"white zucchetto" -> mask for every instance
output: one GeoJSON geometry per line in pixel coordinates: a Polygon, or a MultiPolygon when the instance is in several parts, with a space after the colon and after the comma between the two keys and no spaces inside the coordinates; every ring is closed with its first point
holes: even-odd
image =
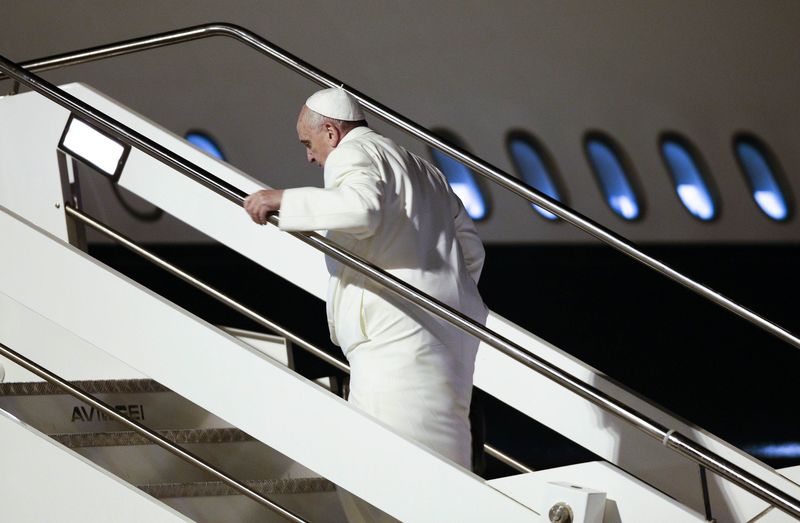
{"type": "Polygon", "coordinates": [[[356,100],[343,89],[339,88],[328,88],[316,92],[309,97],[305,103],[308,108],[323,116],[339,120],[348,121],[359,121],[365,119],[364,113],[356,100]]]}

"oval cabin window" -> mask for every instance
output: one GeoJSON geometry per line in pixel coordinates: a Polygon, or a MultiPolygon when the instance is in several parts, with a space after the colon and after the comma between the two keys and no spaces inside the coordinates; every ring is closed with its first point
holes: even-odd
{"type": "MultiPolygon", "coordinates": [[[[430,150],[434,164],[442,171],[455,194],[460,198],[465,209],[472,220],[479,221],[487,217],[489,208],[488,203],[472,171],[461,163],[437,149],[431,148],[430,150]]],[[[435,132],[460,148],[464,149],[459,139],[449,131],[437,130],[435,132]]]]}
{"type": "Polygon", "coordinates": [[[585,140],[585,150],[592,169],[596,176],[607,203],[613,212],[625,220],[631,221],[638,219],[641,215],[641,206],[618,147],[608,136],[598,133],[590,133],[585,140]]]}
{"type": "Polygon", "coordinates": [[[208,154],[220,160],[225,161],[225,156],[216,141],[207,134],[201,131],[190,131],[185,134],[185,139],[208,154]]]}
{"type": "Polygon", "coordinates": [[[673,134],[667,134],[661,141],[660,147],[663,159],[671,176],[677,196],[690,214],[703,221],[713,220],[717,215],[717,203],[709,187],[708,176],[697,152],[686,139],[673,134]]]}
{"type": "Polygon", "coordinates": [[[764,214],[775,221],[784,221],[789,218],[790,210],[785,192],[779,183],[777,163],[774,157],[763,143],[752,136],[740,135],[734,139],[734,149],[739,164],[747,180],[754,201],[764,214]]]}
{"type": "MultiPolygon", "coordinates": [[[[525,183],[556,200],[563,201],[554,176],[552,165],[544,151],[532,137],[516,133],[509,136],[507,146],[518,175],[523,179],[525,183]]],[[[556,215],[539,206],[532,204],[533,209],[541,216],[549,220],[558,220],[556,215]]]]}

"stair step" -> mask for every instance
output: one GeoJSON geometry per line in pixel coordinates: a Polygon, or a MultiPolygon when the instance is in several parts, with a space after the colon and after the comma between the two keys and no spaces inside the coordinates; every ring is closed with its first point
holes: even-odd
{"type": "MultiPolygon", "coordinates": [[[[281,516],[243,495],[219,481],[185,483],[163,483],[140,485],[141,490],[177,510],[198,523],[217,523],[221,521],[235,521],[239,523],[285,523],[285,519],[281,516]]],[[[335,486],[325,478],[314,477],[295,479],[273,479],[244,481],[248,486],[289,510],[314,523],[340,523],[346,520],[335,486]]]]}
{"type": "MultiPolygon", "coordinates": [[[[154,444],[151,440],[133,431],[122,431],[118,432],[96,432],[51,434],[50,437],[70,448],[75,449],[89,447],[104,447],[150,445],[154,444]]],[[[159,434],[175,444],[193,444],[226,443],[248,441],[254,441],[254,438],[237,428],[216,428],[214,429],[193,429],[157,430],[159,434]]]]}
{"type": "MultiPolygon", "coordinates": [[[[123,380],[90,380],[72,382],[78,387],[110,405],[119,412],[154,429],[199,428],[225,428],[231,425],[155,381],[151,379],[127,379],[123,380]]],[[[0,383],[0,408],[45,433],[66,433],[124,431],[128,427],[75,398],[59,387],[47,382],[0,383]]]]}
{"type": "MultiPolygon", "coordinates": [[[[90,394],[129,393],[147,393],[170,392],[170,389],[151,379],[123,379],[119,380],[79,380],[71,382],[76,387],[90,394]]],[[[62,395],[67,393],[61,387],[46,381],[35,381],[33,382],[0,383],[0,396],[62,395]]]]}
{"type": "MultiPolygon", "coordinates": [[[[191,483],[216,480],[216,477],[190,464],[137,433],[130,431],[114,432],[66,433],[50,435],[53,439],[120,477],[133,484],[165,483],[191,483]]],[[[236,478],[253,478],[300,479],[319,476],[314,472],[236,428],[209,428],[203,429],[159,430],[159,434],[212,465],[236,478]]]]}
{"type": "MultiPolygon", "coordinates": [[[[46,382],[22,382],[18,383],[0,383],[0,408],[43,432],[49,433],[51,438],[146,492],[198,522],[232,521],[243,522],[284,522],[283,518],[229,487],[206,472],[186,462],[120,423],[110,419],[67,393],[59,387],[46,382]]],[[[119,412],[141,422],[164,437],[235,478],[245,481],[248,485],[308,520],[337,522],[346,520],[334,485],[315,472],[297,463],[151,379],[104,380],[76,380],[73,384],[115,408],[119,412]]]]}
{"type": "Polygon", "coordinates": [[[50,441],[46,435],[0,412],[0,459],[3,465],[0,480],[0,522],[29,522],[87,523],[99,521],[112,521],[116,523],[190,523],[190,520],[132,486],[114,478],[104,471],[50,441]]]}
{"type": "MultiPolygon", "coordinates": [[[[233,496],[242,494],[221,481],[204,481],[200,482],[165,483],[142,485],[137,486],[148,494],[159,499],[185,497],[233,496]]],[[[335,485],[327,479],[319,477],[272,479],[258,480],[247,480],[241,481],[255,491],[266,496],[277,494],[303,494],[335,491],[335,485]]]]}

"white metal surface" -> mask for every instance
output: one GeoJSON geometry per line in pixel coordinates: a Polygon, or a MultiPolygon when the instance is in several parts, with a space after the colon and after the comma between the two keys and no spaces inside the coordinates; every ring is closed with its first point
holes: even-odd
{"type": "MultiPolygon", "coordinates": [[[[600,456],[677,499],[698,512],[703,511],[703,499],[698,466],[677,455],[628,425],[525,369],[508,358],[482,347],[478,355],[475,380],[477,385],[540,422],[556,430],[600,456]]],[[[762,479],[796,496],[800,493],[800,486],[788,480],[742,451],[635,395],[609,380],[601,373],[508,321],[494,315],[487,321],[488,326],[530,349],[537,354],[655,420],[691,437],[709,449],[762,479]]],[[[720,522],[748,520],[754,506],[766,506],[763,502],[715,475],[709,473],[708,481],[714,515],[720,522]]]]}
{"type": "MultiPolygon", "coordinates": [[[[205,481],[218,481],[216,478],[185,462],[156,445],[121,445],[113,446],[80,447],[74,451],[134,485],[160,483],[179,483],[205,481]]],[[[181,443],[182,447],[223,469],[227,473],[238,479],[282,479],[319,477],[315,473],[255,440],[241,442],[181,443]]]]}
{"type": "Polygon", "coordinates": [[[286,366],[291,366],[290,353],[285,339],[279,336],[272,335],[241,329],[221,326],[220,328],[224,331],[286,366]]]}
{"type": "MultiPolygon", "coordinates": [[[[147,377],[139,372],[44,317],[5,294],[0,287],[0,338],[8,345],[26,354],[32,359],[45,365],[56,373],[70,380],[104,379],[138,379],[147,377]]],[[[5,369],[5,382],[42,381],[40,378],[0,355],[0,363],[5,369]]],[[[4,244],[6,255],[14,246],[4,244]]]]}
{"type": "MultiPolygon", "coordinates": [[[[741,521],[764,523],[794,523],[796,520],[779,510],[768,507],[766,503],[755,499],[749,499],[740,501],[740,508],[739,513],[743,516],[741,521]]],[[[800,466],[795,466],[776,470],[779,474],[795,484],[800,486],[800,466]]],[[[717,497],[721,494],[716,493],[717,497]]]]}
{"type": "Polygon", "coordinates": [[[556,509],[555,515],[559,514],[559,506],[567,505],[562,510],[572,514],[574,523],[603,523],[606,504],[606,493],[601,491],[566,482],[547,482],[541,488],[541,498],[546,501],[541,506],[549,507],[548,516],[556,509]]]}
{"type": "Polygon", "coordinates": [[[650,523],[685,523],[706,521],[701,514],[681,506],[664,494],[605,462],[590,462],[581,464],[533,472],[489,481],[491,485],[540,512],[545,514],[554,503],[563,499],[546,496],[546,484],[554,482],[564,482],[606,493],[606,505],[603,523],[636,523],[646,521],[650,523]]]}
{"type": "MultiPolygon", "coordinates": [[[[67,239],[67,230],[62,209],[55,206],[64,202],[57,160],[56,148],[68,116],[67,112],[55,104],[42,102],[41,97],[27,96],[0,97],[0,130],[0,205],[26,217],[47,231],[63,239],[67,239]]],[[[4,243],[3,252],[8,248],[4,243]]]]}
{"type": "Polygon", "coordinates": [[[16,248],[0,259],[0,288],[14,299],[129,364],[295,460],[404,521],[529,521],[537,515],[488,486],[479,478],[395,434],[327,392],[255,350],[94,261],[87,255],[5,212],[0,212],[0,237],[16,248]],[[83,288],[81,307],[76,307],[70,289],[83,288]],[[69,282],[50,269],[55,265],[71,276],[69,282]],[[327,427],[323,436],[320,427],[327,427]]]}
{"type": "Polygon", "coordinates": [[[0,477],[0,517],[3,521],[26,522],[57,521],[61,523],[83,523],[102,520],[123,523],[139,523],[143,521],[158,523],[186,522],[191,521],[173,509],[150,497],[71,451],[55,443],[44,435],[0,412],[0,466],[2,470],[0,477]]]}
{"type": "MultiPolygon", "coordinates": [[[[224,522],[247,523],[285,523],[285,520],[274,513],[253,503],[243,495],[229,496],[170,498],[163,499],[164,503],[188,515],[197,523],[215,523],[224,522]]],[[[323,492],[321,493],[287,494],[274,495],[276,502],[288,507],[302,506],[302,515],[313,523],[340,523],[345,521],[345,517],[339,504],[336,492],[323,492]]]]}
{"type": "MultiPolygon", "coordinates": [[[[121,423],[104,416],[96,409],[85,404],[66,392],[58,394],[10,394],[0,396],[0,408],[24,420],[31,425],[48,434],[57,433],[100,432],[130,430],[121,423]]],[[[135,420],[145,423],[149,428],[156,430],[166,430],[186,428],[204,429],[209,428],[230,428],[231,424],[201,408],[172,391],[144,392],[137,392],[96,392],[94,396],[135,420]]]]}

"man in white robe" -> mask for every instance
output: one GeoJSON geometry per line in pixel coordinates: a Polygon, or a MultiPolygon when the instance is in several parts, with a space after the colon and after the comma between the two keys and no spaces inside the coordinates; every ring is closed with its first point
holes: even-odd
{"type": "MultiPolygon", "coordinates": [[[[328,238],[424,292],[483,323],[487,313],[477,288],[485,252],[471,220],[439,169],[367,127],[359,104],[342,89],[332,88],[312,94],[301,111],[297,125],[298,137],[307,150],[307,159],[324,167],[324,189],[311,187],[260,191],[246,198],[245,208],[255,222],[264,224],[269,212],[280,211],[280,228],[289,231],[326,230],[328,238]]],[[[327,315],[332,341],[341,347],[351,366],[350,403],[392,427],[395,431],[430,448],[469,470],[472,457],[469,412],[477,340],[393,294],[356,272],[329,259],[330,282],[327,297],[327,315]]]]}

